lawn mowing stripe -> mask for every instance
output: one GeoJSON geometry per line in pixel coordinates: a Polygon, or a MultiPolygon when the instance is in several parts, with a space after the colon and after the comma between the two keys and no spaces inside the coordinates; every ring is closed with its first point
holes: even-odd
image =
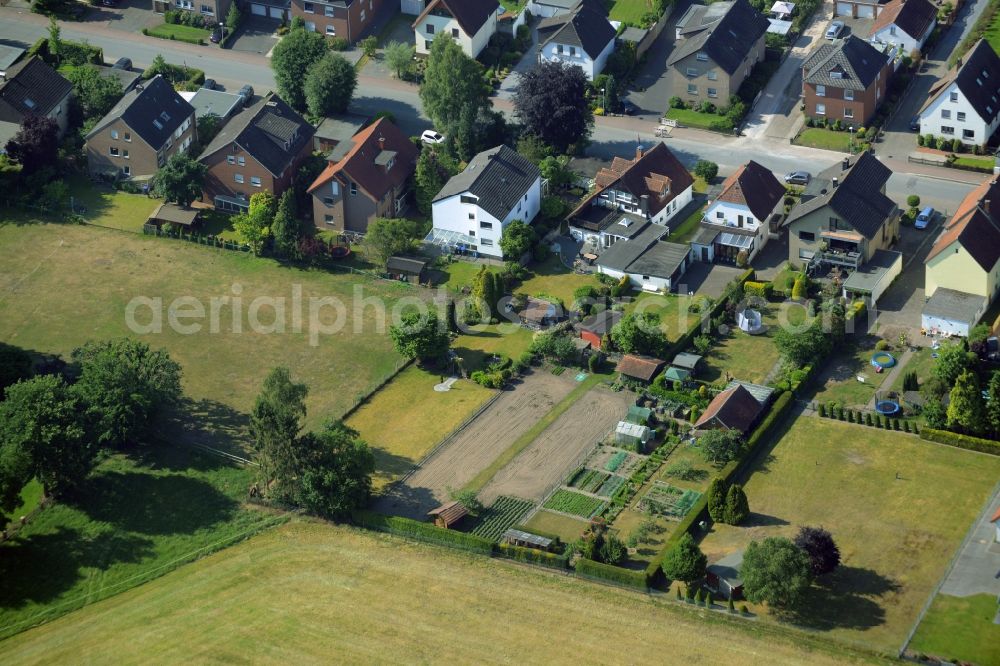
{"type": "Polygon", "coordinates": [[[464,487],[462,491],[470,491],[478,493],[504,467],[508,464],[551,425],[579,399],[597,384],[603,381],[604,377],[599,375],[591,375],[576,387],[544,416],[523,434],[489,466],[484,469],[464,487]]]}

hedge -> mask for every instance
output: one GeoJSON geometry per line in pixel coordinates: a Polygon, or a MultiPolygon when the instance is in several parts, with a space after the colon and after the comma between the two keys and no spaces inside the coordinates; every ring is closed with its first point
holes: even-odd
{"type": "Polygon", "coordinates": [[[758,282],[747,280],[743,286],[745,295],[753,295],[768,300],[772,297],[773,291],[773,284],[769,282],[758,282]]]}
{"type": "Polygon", "coordinates": [[[542,550],[500,543],[496,547],[496,555],[520,562],[529,563],[557,569],[567,569],[569,565],[568,555],[549,552],[542,550]]]}
{"type": "MultiPolygon", "coordinates": [[[[76,66],[87,64],[104,65],[104,55],[102,49],[83,42],[79,42],[62,39],[60,43],[60,57],[61,63],[76,66]]],[[[49,50],[48,37],[41,37],[28,49],[27,58],[36,55],[48,64],[53,66],[57,65],[49,50]]]]}
{"type": "Polygon", "coordinates": [[[470,552],[492,555],[494,550],[494,543],[487,539],[474,535],[457,531],[444,529],[437,527],[432,524],[401,517],[384,515],[368,511],[358,511],[354,513],[354,520],[358,525],[366,528],[389,533],[456,548],[470,552]]]}
{"type": "Polygon", "coordinates": [[[952,432],[924,427],[920,433],[920,438],[929,441],[969,450],[1000,456],[1000,442],[952,432]]]}
{"type": "Polygon", "coordinates": [[[691,345],[694,337],[701,334],[702,321],[710,321],[723,312],[727,303],[730,298],[741,298],[743,286],[755,277],[755,272],[752,268],[747,270],[737,278],[736,282],[739,286],[739,290],[727,286],[723,295],[708,314],[701,314],[696,322],[679,338],[669,346],[664,356],[668,361],[691,345]]]}
{"type": "Polygon", "coordinates": [[[642,591],[648,591],[647,577],[645,571],[635,571],[593,561],[582,557],[576,564],[576,574],[581,577],[610,583],[642,591]]]}

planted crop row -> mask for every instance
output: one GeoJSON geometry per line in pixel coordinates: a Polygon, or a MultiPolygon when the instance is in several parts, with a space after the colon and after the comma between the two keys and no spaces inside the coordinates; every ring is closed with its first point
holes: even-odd
{"type": "Polygon", "coordinates": [[[479,523],[471,532],[476,535],[497,542],[509,528],[519,523],[534,505],[530,502],[512,497],[500,496],[486,512],[479,523]]]}
{"type": "Polygon", "coordinates": [[[605,465],[605,469],[609,472],[615,472],[627,458],[628,454],[622,450],[614,454],[607,462],[605,465]]]}
{"type": "Polygon", "coordinates": [[[560,489],[544,504],[544,508],[579,516],[588,519],[601,512],[607,503],[598,499],[572,491],[560,489]]]}
{"type": "Polygon", "coordinates": [[[612,497],[625,483],[625,478],[618,476],[609,476],[595,493],[604,497],[612,497]]]}

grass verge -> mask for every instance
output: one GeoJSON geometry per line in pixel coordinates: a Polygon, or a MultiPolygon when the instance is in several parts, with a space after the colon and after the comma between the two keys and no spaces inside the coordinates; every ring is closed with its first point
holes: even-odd
{"type": "Polygon", "coordinates": [[[931,655],[953,662],[965,661],[983,665],[1000,663],[1000,625],[994,624],[993,620],[998,611],[997,599],[992,595],[982,594],[966,597],[960,597],[938,594],[918,628],[909,646],[910,651],[931,655]]]}

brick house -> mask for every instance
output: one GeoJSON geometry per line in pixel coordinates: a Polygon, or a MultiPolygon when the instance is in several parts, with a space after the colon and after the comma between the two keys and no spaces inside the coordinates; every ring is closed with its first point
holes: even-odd
{"type": "Polygon", "coordinates": [[[416,147],[405,134],[386,118],[381,118],[349,140],[341,143],[330,153],[328,165],[307,190],[312,195],[313,219],[317,228],[365,233],[369,223],[377,217],[395,217],[400,213],[404,204],[409,180],[415,169],[418,152],[416,147]]]}
{"type": "Polygon", "coordinates": [[[173,154],[185,152],[196,139],[196,124],[194,108],[178,94],[162,76],[157,75],[126,93],[111,111],[98,122],[86,137],[86,149],[89,173],[93,176],[131,177],[152,176],[173,154]]]}
{"type": "Polygon", "coordinates": [[[269,191],[277,198],[291,185],[295,174],[304,159],[311,155],[313,127],[275,94],[270,91],[256,103],[242,111],[226,124],[198,159],[208,167],[203,196],[203,201],[213,204],[218,209],[230,212],[240,212],[248,209],[250,196],[257,191],[269,191]]]}
{"type": "Polygon", "coordinates": [[[867,125],[885,96],[891,69],[889,57],[863,40],[852,35],[843,40],[822,44],[812,52],[803,64],[803,94],[806,116],[818,119],[828,118],[831,122],[838,119],[845,124],[852,124],[857,127],[867,125]]]}
{"type": "Polygon", "coordinates": [[[306,29],[330,37],[340,37],[353,44],[364,37],[375,24],[374,20],[387,0],[291,0],[291,16],[303,18],[306,29]]]}
{"type": "Polygon", "coordinates": [[[19,126],[27,115],[34,114],[54,119],[58,125],[60,138],[66,130],[71,96],[73,92],[73,85],[36,55],[6,68],[0,80],[0,122],[8,123],[19,126]]]}
{"type": "Polygon", "coordinates": [[[753,67],[765,57],[765,34],[770,24],[767,19],[744,0],[730,0],[707,5],[693,4],[678,21],[675,28],[676,44],[667,61],[670,86],[668,97],[676,96],[693,105],[706,101],[719,105],[727,105],[730,96],[736,94],[753,67]]]}
{"type": "Polygon", "coordinates": [[[210,28],[225,20],[232,4],[233,0],[153,0],[153,12],[158,13],[164,13],[170,10],[180,10],[201,15],[205,21],[206,27],[210,28]]]}

